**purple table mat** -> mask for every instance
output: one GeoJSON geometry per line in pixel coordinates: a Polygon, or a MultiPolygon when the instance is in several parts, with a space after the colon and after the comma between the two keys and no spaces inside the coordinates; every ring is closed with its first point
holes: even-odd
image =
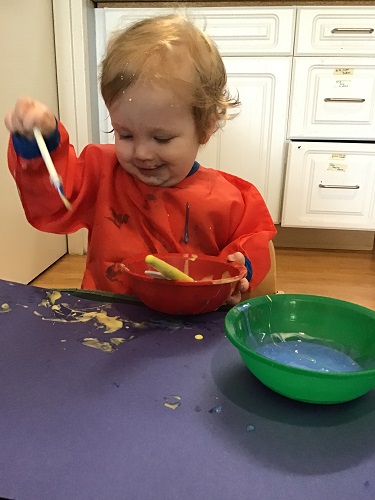
{"type": "Polygon", "coordinates": [[[21,500],[168,499],[273,499],[375,499],[375,391],[349,403],[327,406],[298,403],[273,393],[254,378],[244,365],[238,353],[225,337],[223,325],[225,313],[221,311],[201,316],[181,318],[159,314],[140,304],[114,303],[78,298],[65,292],[52,308],[45,289],[0,281],[0,498],[21,500]],[[96,316],[85,322],[77,322],[83,313],[101,311],[121,320],[123,325],[119,331],[107,334],[96,316]],[[108,343],[116,350],[107,352],[84,345],[83,340],[89,337],[108,343]],[[116,347],[111,338],[127,339],[116,347]]]}

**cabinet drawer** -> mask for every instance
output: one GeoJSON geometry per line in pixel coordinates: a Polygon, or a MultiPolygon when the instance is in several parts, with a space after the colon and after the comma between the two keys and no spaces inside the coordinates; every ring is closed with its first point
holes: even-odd
{"type": "Polygon", "coordinates": [[[334,8],[307,8],[298,8],[297,18],[295,55],[310,55],[314,54],[331,55],[335,56],[340,55],[358,55],[360,56],[374,54],[375,50],[375,8],[368,7],[342,8],[338,7],[334,8]]]}
{"type": "Polygon", "coordinates": [[[282,225],[300,227],[342,229],[375,230],[375,144],[300,142],[291,142],[289,145],[282,219],[282,225]]]}
{"type": "Polygon", "coordinates": [[[179,9],[173,8],[113,8],[95,9],[97,37],[102,41],[98,43],[103,50],[110,33],[146,17],[179,12],[187,16],[199,27],[205,31],[214,40],[223,56],[236,55],[271,54],[292,55],[293,47],[295,23],[295,8],[262,8],[258,9],[243,7],[213,7],[205,8],[195,7],[179,9]]]}
{"type": "Polygon", "coordinates": [[[308,138],[340,140],[345,139],[374,140],[375,134],[375,58],[321,58],[303,57],[295,58],[293,72],[291,98],[291,110],[289,128],[289,138],[308,138]]]}

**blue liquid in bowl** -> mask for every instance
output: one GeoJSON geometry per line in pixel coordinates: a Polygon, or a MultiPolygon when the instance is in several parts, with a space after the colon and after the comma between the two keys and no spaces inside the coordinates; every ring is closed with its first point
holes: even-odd
{"type": "Polygon", "coordinates": [[[344,353],[331,347],[313,342],[295,341],[286,341],[284,342],[273,342],[261,345],[257,348],[255,352],[277,362],[293,367],[309,370],[330,373],[338,373],[362,371],[362,368],[354,360],[344,353]]]}

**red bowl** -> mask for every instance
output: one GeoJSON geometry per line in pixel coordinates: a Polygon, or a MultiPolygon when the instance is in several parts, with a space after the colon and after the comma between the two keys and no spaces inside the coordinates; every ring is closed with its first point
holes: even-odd
{"type": "Polygon", "coordinates": [[[181,314],[198,314],[210,312],[220,307],[234,290],[238,281],[246,276],[247,272],[246,267],[235,262],[226,262],[217,257],[211,256],[199,256],[192,254],[184,254],[172,253],[154,255],[189,275],[196,281],[188,282],[154,278],[145,274],[145,270],[155,270],[145,262],[144,258],[130,259],[124,262],[124,271],[128,275],[133,294],[149,307],[160,312],[177,315],[181,314]]]}

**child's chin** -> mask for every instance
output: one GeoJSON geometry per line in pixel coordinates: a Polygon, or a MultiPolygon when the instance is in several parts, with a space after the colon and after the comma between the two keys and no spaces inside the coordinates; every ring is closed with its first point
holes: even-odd
{"type": "Polygon", "coordinates": [[[177,181],[170,178],[164,178],[160,176],[153,176],[155,177],[149,176],[139,175],[138,178],[141,181],[145,184],[150,186],[161,187],[171,187],[179,183],[177,181]]]}
{"type": "Polygon", "coordinates": [[[159,177],[154,177],[144,176],[140,175],[142,176],[137,177],[144,183],[151,186],[164,186],[166,183],[167,182],[163,179],[159,177]]]}

